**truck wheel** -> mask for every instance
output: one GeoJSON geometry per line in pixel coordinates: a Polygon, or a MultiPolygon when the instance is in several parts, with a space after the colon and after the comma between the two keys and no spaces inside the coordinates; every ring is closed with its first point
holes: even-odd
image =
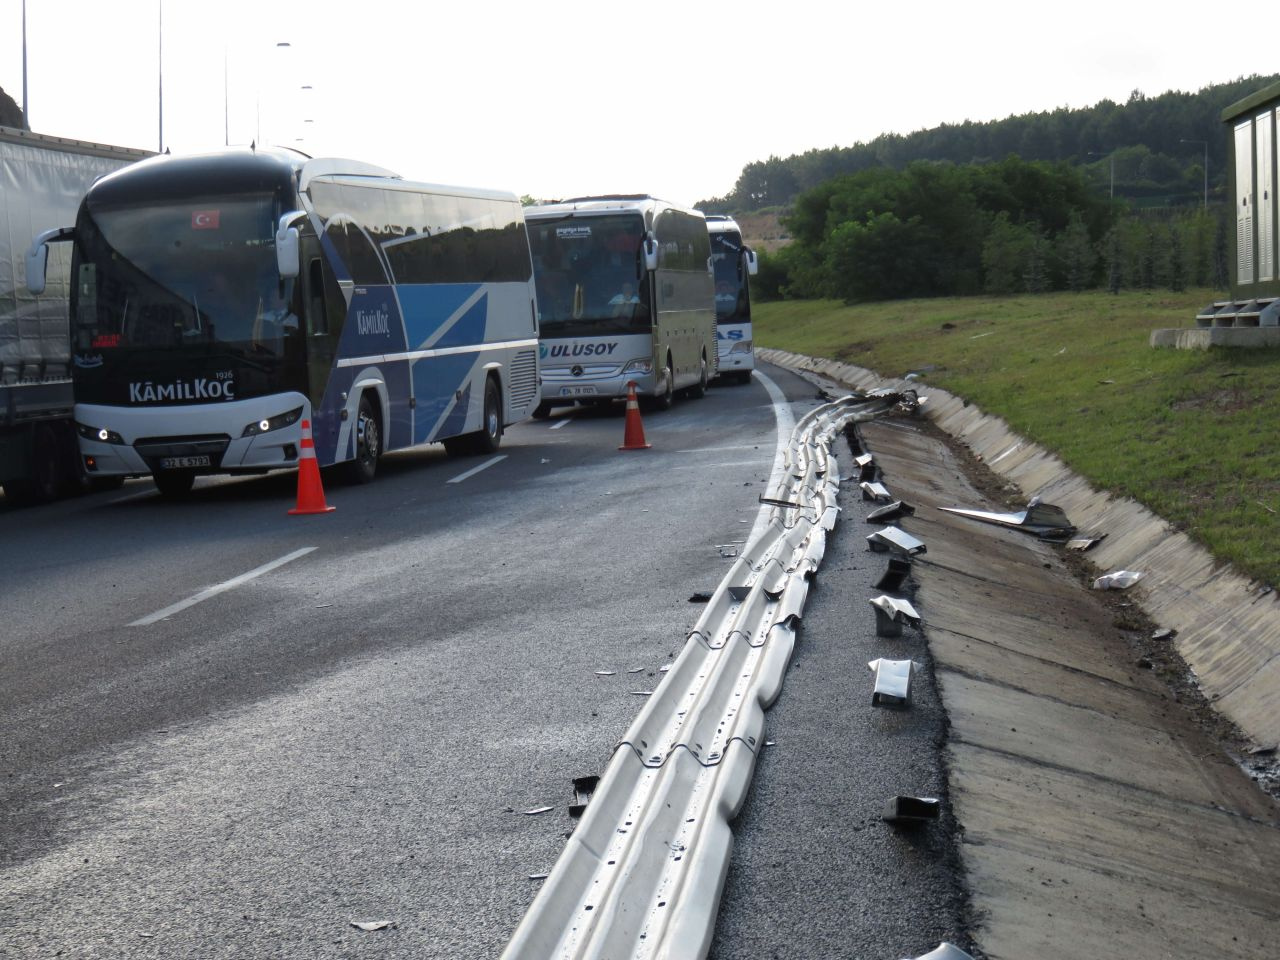
{"type": "Polygon", "coordinates": [[[164,499],[184,499],[191,491],[194,483],[195,475],[194,471],[188,470],[164,470],[153,473],[153,479],[158,490],[164,499]]]}

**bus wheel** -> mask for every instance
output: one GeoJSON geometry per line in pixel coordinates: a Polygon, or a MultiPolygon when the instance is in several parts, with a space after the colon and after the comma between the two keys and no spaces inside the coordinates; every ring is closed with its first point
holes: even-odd
{"type": "Polygon", "coordinates": [[[499,449],[503,433],[501,395],[498,385],[491,376],[486,379],[482,429],[473,435],[473,452],[480,454],[493,453],[499,449]]]}
{"type": "Polygon", "coordinates": [[[371,403],[366,393],[361,399],[356,426],[356,441],[355,458],[344,466],[347,482],[355,484],[368,484],[374,479],[381,450],[381,444],[378,423],[371,403]]]}
{"type": "Polygon", "coordinates": [[[701,356],[700,363],[700,375],[698,384],[691,388],[689,392],[691,397],[697,399],[705,397],[707,392],[709,379],[708,372],[708,364],[707,364],[705,353],[701,356]]]}
{"type": "Polygon", "coordinates": [[[153,479],[157,488],[162,496],[167,499],[181,499],[191,492],[194,483],[195,473],[189,470],[166,470],[153,473],[153,479]]]}
{"type": "Polygon", "coordinates": [[[674,375],[670,357],[668,357],[667,363],[662,372],[663,382],[663,392],[655,396],[652,407],[657,410],[667,410],[671,408],[674,402],[674,375]]]}

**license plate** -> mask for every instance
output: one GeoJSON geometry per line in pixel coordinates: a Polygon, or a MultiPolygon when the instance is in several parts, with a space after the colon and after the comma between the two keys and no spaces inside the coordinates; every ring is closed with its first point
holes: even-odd
{"type": "Polygon", "coordinates": [[[173,469],[207,467],[211,466],[210,456],[206,455],[193,456],[168,457],[160,459],[160,468],[165,469],[173,469]]]}
{"type": "Polygon", "coordinates": [[[563,397],[592,396],[598,395],[596,386],[567,386],[560,389],[559,395],[563,397]]]}

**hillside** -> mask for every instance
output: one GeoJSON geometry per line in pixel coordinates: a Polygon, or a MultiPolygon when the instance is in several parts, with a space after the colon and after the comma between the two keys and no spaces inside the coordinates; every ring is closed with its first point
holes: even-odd
{"type": "Polygon", "coordinates": [[[21,106],[0,87],[0,126],[6,126],[25,130],[21,106]]]}

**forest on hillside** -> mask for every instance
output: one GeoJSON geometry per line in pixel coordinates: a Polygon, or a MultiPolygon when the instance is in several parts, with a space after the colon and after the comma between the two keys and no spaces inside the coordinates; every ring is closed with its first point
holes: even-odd
{"type": "Polygon", "coordinates": [[[1280,74],[1246,77],[1191,92],[1170,91],[1150,98],[1135,90],[1123,105],[1106,99],[1091,107],[1031,113],[988,122],[964,121],[906,134],[884,134],[867,143],[815,150],[784,158],[774,156],[747,164],[729,194],[702,202],[699,207],[737,213],[791,204],[798,195],[836,177],[878,167],[901,168],[916,161],[937,161],[955,164],[991,163],[1012,154],[1029,161],[1063,162],[1080,166],[1090,181],[1137,206],[1193,205],[1203,201],[1206,143],[1210,202],[1220,196],[1226,181],[1226,136],[1220,117],[1222,109],[1280,79],[1280,74]]]}

